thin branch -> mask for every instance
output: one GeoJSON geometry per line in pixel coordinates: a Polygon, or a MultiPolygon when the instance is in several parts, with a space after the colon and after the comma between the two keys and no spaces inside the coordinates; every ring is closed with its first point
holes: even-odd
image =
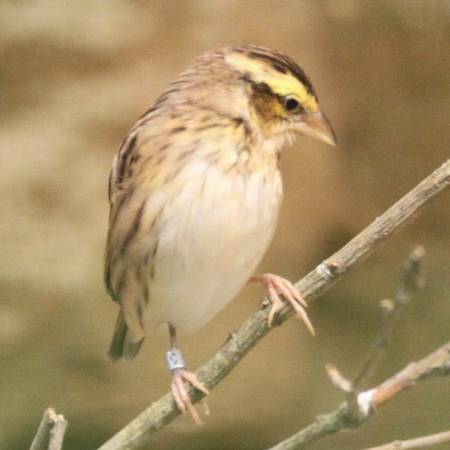
{"type": "Polygon", "coordinates": [[[30,450],[62,450],[62,448],[65,432],[68,424],[63,415],[59,414],[52,408],[48,408],[44,413],[36,434],[31,445],[30,450]]]}
{"type": "Polygon", "coordinates": [[[386,299],[381,301],[384,318],[381,328],[375,339],[373,344],[354,379],[352,386],[354,391],[361,383],[375,368],[381,356],[386,350],[395,326],[399,318],[405,307],[411,300],[412,294],[423,286],[423,281],[420,264],[425,254],[425,249],[421,246],[416,246],[408,257],[403,266],[401,281],[393,300],[386,299]]]}
{"type": "MultiPolygon", "coordinates": [[[[370,372],[374,371],[381,356],[386,350],[393,331],[394,327],[406,305],[410,302],[414,292],[423,286],[423,280],[420,263],[425,253],[424,248],[420,246],[416,246],[403,264],[403,270],[401,279],[401,283],[394,297],[394,301],[387,299],[380,302],[384,313],[384,319],[381,327],[368,354],[356,376],[353,382],[345,378],[335,366],[329,364],[325,366],[331,381],[336,388],[343,392],[346,400],[345,417],[357,417],[361,416],[361,407],[364,407],[363,416],[367,415],[370,411],[372,405],[359,403],[358,400],[372,398],[363,393],[360,398],[358,387],[362,381],[370,372]]],[[[331,433],[335,431],[335,423],[332,421],[327,423],[326,429],[331,433]]],[[[347,426],[342,422],[343,427],[347,426]]]]}
{"type": "Polygon", "coordinates": [[[344,402],[340,407],[330,414],[318,416],[314,422],[289,438],[270,448],[270,450],[287,450],[302,449],[307,445],[321,438],[338,432],[345,429],[356,428],[363,424],[374,412],[401,392],[413,386],[417,383],[433,377],[450,375],[450,341],[448,343],[419,361],[408,365],[404,369],[374,388],[360,393],[356,398],[358,407],[357,412],[348,402],[344,402]]]}
{"type": "Polygon", "coordinates": [[[334,365],[328,363],[325,367],[332,384],[343,393],[348,403],[357,408],[356,399],[359,391],[358,388],[362,381],[369,373],[374,371],[379,362],[381,356],[387,349],[394,327],[406,305],[410,302],[414,292],[423,286],[423,280],[420,263],[425,253],[424,247],[416,246],[403,264],[401,283],[397,290],[393,300],[385,299],[380,302],[383,313],[383,321],[380,329],[374,340],[373,344],[356,375],[353,382],[344,377],[334,365]]]}
{"type": "MultiPolygon", "coordinates": [[[[418,212],[424,204],[441,191],[450,185],[450,160],[448,160],[436,170],[339,251],[321,264],[296,284],[303,297],[311,302],[332,285],[341,276],[371,254],[374,249],[397,229],[410,217],[418,212]]],[[[211,359],[201,366],[197,373],[198,377],[210,391],[227,376],[238,363],[270,330],[267,324],[268,308],[257,312],[243,324],[211,359]]],[[[148,441],[150,435],[175,419],[180,413],[176,406],[170,392],[151,405],[102,446],[98,450],[137,449],[148,441]]],[[[278,323],[282,323],[294,313],[287,305],[279,314],[278,323]]],[[[190,393],[194,403],[199,401],[204,395],[192,389],[190,393]]]]}
{"type": "Polygon", "coordinates": [[[365,450],[395,450],[420,449],[443,443],[450,442],[450,431],[445,432],[439,433],[422,437],[409,440],[400,441],[396,441],[380,446],[369,448],[365,450]]]}

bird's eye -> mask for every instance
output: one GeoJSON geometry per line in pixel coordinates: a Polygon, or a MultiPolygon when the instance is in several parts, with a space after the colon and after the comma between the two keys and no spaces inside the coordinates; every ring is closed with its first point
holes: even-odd
{"type": "Polygon", "coordinates": [[[284,106],[286,110],[287,111],[291,113],[297,113],[301,111],[302,107],[299,101],[293,96],[286,96],[284,99],[284,106]]]}

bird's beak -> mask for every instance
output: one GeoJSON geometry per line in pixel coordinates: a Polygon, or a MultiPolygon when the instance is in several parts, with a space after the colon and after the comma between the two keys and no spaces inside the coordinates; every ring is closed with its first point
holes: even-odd
{"type": "Polygon", "coordinates": [[[335,133],[328,119],[320,110],[316,112],[308,112],[301,115],[300,119],[295,126],[296,131],[302,134],[316,139],[333,146],[336,146],[337,142],[335,133]]]}

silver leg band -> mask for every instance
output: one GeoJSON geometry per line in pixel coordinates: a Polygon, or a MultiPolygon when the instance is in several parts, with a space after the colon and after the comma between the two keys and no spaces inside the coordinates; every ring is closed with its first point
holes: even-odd
{"type": "Polygon", "coordinates": [[[166,354],[166,359],[168,366],[169,370],[173,371],[174,370],[182,368],[186,368],[186,366],[183,357],[181,353],[178,349],[174,348],[171,348],[166,354]]]}

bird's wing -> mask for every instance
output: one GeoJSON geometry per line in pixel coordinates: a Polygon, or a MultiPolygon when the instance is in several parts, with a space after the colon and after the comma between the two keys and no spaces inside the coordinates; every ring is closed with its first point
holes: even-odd
{"type": "Polygon", "coordinates": [[[161,193],[161,187],[157,182],[161,159],[156,157],[158,153],[158,147],[153,145],[136,131],[132,131],[122,144],[115,158],[109,180],[109,196],[110,208],[109,225],[105,256],[105,282],[109,295],[120,304],[130,335],[128,340],[136,342],[143,338],[143,313],[148,300],[148,283],[154,270],[154,261],[158,245],[159,221],[165,202],[165,197],[161,193]]]}

